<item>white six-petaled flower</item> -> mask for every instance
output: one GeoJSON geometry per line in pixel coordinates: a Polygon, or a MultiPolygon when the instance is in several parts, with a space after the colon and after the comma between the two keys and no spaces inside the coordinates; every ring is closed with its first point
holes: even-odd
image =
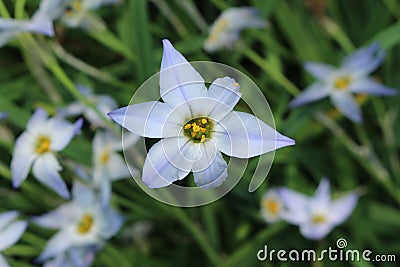
{"type": "Polygon", "coordinates": [[[59,117],[55,117],[48,119],[48,115],[46,111],[42,109],[37,109],[27,123],[26,131],[21,134],[16,141],[14,148],[11,164],[12,181],[14,187],[19,187],[22,182],[27,178],[31,165],[33,165],[32,169],[34,175],[38,180],[51,188],[61,196],[65,198],[69,198],[69,193],[67,188],[59,173],[62,168],[57,159],[55,153],[61,151],[69,144],[71,140],[79,131],[82,125],[82,121],[80,118],[74,125],[59,117]]]}
{"type": "MultiPolygon", "coordinates": [[[[118,152],[122,150],[122,141],[113,133],[109,131],[98,131],[93,140],[93,181],[93,185],[100,190],[101,199],[103,204],[108,203],[111,196],[111,182],[124,178],[130,177],[130,173],[127,165],[122,157],[118,152]]],[[[125,148],[132,146],[140,137],[131,133],[127,133],[128,137],[125,138],[124,143],[125,148]]]]}
{"type": "MultiPolygon", "coordinates": [[[[1,252],[10,247],[17,242],[23,233],[24,233],[27,226],[27,221],[17,221],[16,219],[18,216],[18,212],[14,211],[8,211],[0,214],[0,252],[1,252]]],[[[5,258],[0,254],[0,266],[3,267],[9,267],[9,266],[5,258]]]]}
{"type": "Polygon", "coordinates": [[[145,137],[162,139],[150,148],[145,161],[142,174],[142,180],[149,188],[157,188],[167,186],[178,180],[182,179],[192,170],[195,183],[203,188],[219,186],[227,176],[227,164],[223,158],[221,152],[229,156],[241,158],[248,158],[272,151],[282,147],[295,144],[293,140],[280,134],[272,128],[251,114],[232,111],[241,96],[238,83],[233,79],[228,77],[216,79],[207,90],[203,78],[172,45],[168,40],[163,40],[164,49],[160,75],[160,94],[164,102],[152,101],[128,106],[109,113],[110,117],[119,124],[132,132],[145,137]]]}
{"type": "Polygon", "coordinates": [[[258,10],[254,8],[248,7],[235,7],[224,10],[215,22],[214,22],[209,31],[209,35],[204,44],[204,49],[209,52],[213,52],[225,48],[232,48],[233,43],[237,40],[241,31],[247,28],[262,28],[266,27],[267,23],[260,15],[258,10]]]}
{"type": "Polygon", "coordinates": [[[277,189],[273,188],[272,188],[263,194],[261,201],[261,214],[264,219],[267,223],[273,223],[277,222],[281,220],[281,215],[283,208],[283,204],[280,199],[277,189]]]}
{"type": "Polygon", "coordinates": [[[388,95],[395,95],[398,91],[387,87],[373,80],[368,75],[373,71],[381,64],[385,54],[378,44],[375,43],[367,47],[358,50],[344,59],[344,60],[339,68],[319,63],[315,63],[309,62],[305,64],[305,69],[318,80],[305,89],[302,93],[293,100],[289,105],[293,108],[329,96],[332,102],[339,111],[346,117],[355,122],[362,122],[362,116],[360,108],[353,97],[353,93],[357,94],[388,95]]]}
{"type": "Polygon", "coordinates": [[[108,205],[103,205],[93,190],[79,183],[75,183],[72,190],[73,197],[72,201],[62,205],[54,210],[44,215],[34,218],[34,222],[44,227],[55,229],[59,230],[49,241],[39,257],[39,261],[43,261],[50,258],[55,257],[66,252],[72,248],[86,246],[100,246],[108,239],[115,235],[119,230],[122,225],[124,219],[119,213],[108,205]]]}
{"type": "Polygon", "coordinates": [[[96,18],[92,15],[91,11],[100,7],[106,5],[114,4],[123,1],[121,0],[64,0],[63,9],[63,13],[61,16],[61,21],[66,25],[73,28],[80,27],[89,30],[96,26],[97,22],[96,18]]]}
{"type": "Polygon", "coordinates": [[[42,0],[38,10],[34,13],[33,17],[29,20],[20,20],[14,19],[0,18],[0,47],[5,45],[9,41],[21,33],[26,32],[32,32],[39,33],[50,36],[54,36],[53,21],[59,17],[61,11],[60,6],[65,0],[42,0]]]}
{"type": "Polygon", "coordinates": [[[284,210],[281,214],[281,216],[284,220],[300,227],[300,231],[303,236],[310,239],[321,239],[324,237],[336,226],[343,223],[352,213],[357,203],[358,198],[358,194],[354,192],[349,193],[335,200],[331,200],[329,181],[323,177],[316,191],[314,196],[311,197],[286,188],[279,189],[279,196],[284,206],[284,210]]]}

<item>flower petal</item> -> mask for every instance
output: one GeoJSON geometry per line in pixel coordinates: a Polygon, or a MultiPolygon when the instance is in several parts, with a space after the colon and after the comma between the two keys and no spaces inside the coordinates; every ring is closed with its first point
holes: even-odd
{"type": "Polygon", "coordinates": [[[322,239],[323,238],[332,230],[333,226],[329,223],[324,223],[316,224],[308,223],[300,226],[300,233],[305,237],[309,239],[316,240],[322,239]]]}
{"type": "Polygon", "coordinates": [[[10,31],[6,31],[4,32],[0,32],[0,47],[2,47],[6,45],[10,40],[16,37],[19,33],[17,32],[10,31]]]}
{"type": "Polygon", "coordinates": [[[64,149],[71,141],[74,136],[79,133],[83,123],[83,119],[79,119],[73,124],[72,124],[64,120],[59,117],[51,118],[48,123],[51,135],[51,149],[54,151],[60,151],[64,149]]]}
{"type": "Polygon", "coordinates": [[[89,1],[84,1],[85,5],[86,8],[91,10],[96,9],[102,6],[119,3],[123,0],[87,0],[89,1]]]}
{"type": "Polygon", "coordinates": [[[333,103],[338,110],[345,116],[354,122],[359,123],[363,122],[362,121],[362,116],[360,107],[358,105],[351,94],[346,91],[342,91],[336,90],[330,95],[333,103]]]}
{"type": "Polygon", "coordinates": [[[221,153],[216,150],[215,144],[210,140],[201,145],[201,149],[202,155],[200,159],[194,163],[193,168],[193,174],[195,183],[200,187],[204,189],[207,189],[220,186],[224,182],[228,175],[227,172],[227,163],[223,158],[221,153]]]}
{"type": "Polygon", "coordinates": [[[3,267],[10,267],[10,266],[4,257],[0,254],[0,266],[3,267]]]}
{"type": "Polygon", "coordinates": [[[72,195],[74,200],[78,203],[80,207],[85,208],[91,208],[97,201],[97,199],[93,189],[79,182],[75,182],[73,185],[72,190],[72,195]]]}
{"type": "Polygon", "coordinates": [[[105,240],[110,238],[116,234],[120,229],[125,219],[115,210],[109,207],[106,207],[101,210],[101,213],[104,218],[104,220],[100,221],[98,227],[99,227],[98,231],[101,238],[105,240]]]}
{"type": "Polygon", "coordinates": [[[290,102],[289,107],[294,108],[307,103],[315,101],[327,96],[329,92],[329,88],[323,84],[318,82],[312,84],[308,87],[302,92],[296,98],[290,102]]]}
{"type": "Polygon", "coordinates": [[[55,256],[64,252],[70,248],[73,244],[73,239],[71,235],[71,232],[69,228],[60,231],[55,234],[47,243],[44,249],[38,258],[38,261],[41,262],[47,259],[55,256]]]}
{"type": "Polygon", "coordinates": [[[25,231],[27,226],[27,222],[23,221],[16,221],[6,226],[0,233],[0,241],[1,239],[0,246],[0,251],[2,251],[16,243],[20,238],[21,236],[25,231]]]}
{"type": "Polygon", "coordinates": [[[103,206],[107,206],[108,205],[111,198],[112,189],[110,180],[103,176],[99,182],[100,190],[100,199],[103,206]]]}
{"type": "Polygon", "coordinates": [[[145,137],[154,138],[177,136],[185,120],[181,118],[177,112],[174,112],[170,106],[164,103],[155,101],[151,101],[128,106],[111,112],[108,114],[114,121],[128,130],[134,133],[145,137]]]}
{"type": "Polygon", "coordinates": [[[331,219],[335,225],[343,223],[351,214],[356,206],[358,199],[358,194],[354,192],[355,193],[350,193],[344,196],[333,201],[331,205],[331,211],[332,217],[331,219]]]}
{"type": "Polygon", "coordinates": [[[17,211],[8,211],[0,214],[0,233],[5,226],[6,226],[11,222],[17,218],[19,214],[17,211]]]}
{"type": "Polygon", "coordinates": [[[11,163],[11,170],[13,187],[15,188],[19,187],[22,182],[27,178],[29,171],[33,161],[35,160],[36,156],[35,152],[32,149],[32,143],[35,141],[31,139],[33,137],[26,132],[24,132],[16,141],[14,148],[13,155],[11,163]]]}
{"type": "Polygon", "coordinates": [[[327,206],[330,202],[330,184],[328,179],[326,178],[322,178],[322,179],[320,182],[313,198],[313,202],[315,202],[322,206],[327,206]]]}
{"type": "Polygon", "coordinates": [[[59,163],[53,154],[49,153],[45,153],[36,159],[33,165],[33,174],[38,180],[46,185],[52,189],[63,198],[69,198],[69,193],[65,183],[58,172],[62,169],[59,163]]]}
{"type": "Polygon", "coordinates": [[[253,115],[242,112],[231,112],[221,121],[214,127],[214,131],[212,134],[212,139],[215,143],[220,151],[227,155],[240,158],[249,158],[263,154],[280,148],[285,146],[294,145],[295,141],[282,135],[253,115]]]}
{"type": "Polygon", "coordinates": [[[167,39],[163,39],[163,54],[160,73],[160,94],[163,100],[168,104],[173,107],[189,100],[204,96],[207,96],[207,90],[204,84],[204,79],[183,56],[182,54],[177,51],[167,39]]]}
{"type": "Polygon", "coordinates": [[[220,101],[232,109],[234,108],[237,103],[240,99],[242,94],[240,91],[240,85],[233,79],[229,77],[225,77],[223,78],[219,78],[214,81],[210,86],[208,90],[208,94],[210,98],[213,98],[219,101],[220,101]]]}
{"type": "Polygon", "coordinates": [[[127,178],[131,175],[130,174],[128,167],[121,155],[115,153],[111,153],[110,156],[109,161],[107,165],[107,171],[109,175],[109,177],[111,181],[115,181],[123,178],[127,178]]]}
{"type": "Polygon", "coordinates": [[[366,78],[364,79],[359,79],[350,84],[349,90],[354,93],[364,93],[374,95],[396,95],[398,90],[391,88],[389,88],[375,81],[370,78],[366,78]]]}
{"type": "Polygon", "coordinates": [[[41,126],[45,124],[47,120],[48,116],[47,112],[43,109],[41,108],[37,108],[29,120],[26,127],[27,130],[36,130],[37,128],[41,128],[41,126]]]}
{"type": "Polygon", "coordinates": [[[344,68],[358,76],[362,76],[367,75],[376,69],[382,62],[385,56],[385,52],[378,43],[374,43],[367,47],[360,49],[356,51],[350,55],[343,61],[342,66],[344,68]]]}
{"type": "Polygon", "coordinates": [[[74,221],[75,219],[79,214],[77,207],[74,203],[66,203],[51,211],[45,214],[40,216],[34,217],[32,221],[37,224],[41,226],[46,228],[57,229],[62,228],[66,226],[72,222],[70,221],[74,221]]]}
{"type": "Polygon", "coordinates": [[[78,101],[70,104],[65,107],[58,110],[58,115],[64,117],[75,116],[83,113],[85,109],[85,105],[82,103],[78,101]]]}
{"type": "MultiPolygon", "coordinates": [[[[179,168],[175,165],[170,162],[171,160],[175,163],[179,162],[180,159],[184,158],[181,151],[179,149],[178,138],[165,138],[153,145],[150,149],[147,155],[143,168],[142,178],[144,183],[150,188],[157,188],[167,186],[173,182],[177,180],[183,179],[189,172],[191,166],[184,166],[184,164],[179,163],[179,168]]],[[[187,159],[182,162],[182,163],[187,162],[187,159]]]]}
{"type": "Polygon", "coordinates": [[[329,65],[318,63],[310,62],[306,62],[304,65],[304,67],[308,73],[309,73],[319,80],[323,80],[325,79],[332,74],[335,70],[335,68],[329,65]]]}
{"type": "Polygon", "coordinates": [[[293,224],[298,225],[302,224],[308,220],[308,210],[310,201],[310,197],[306,195],[300,193],[287,188],[278,188],[277,191],[279,197],[285,208],[285,210],[283,210],[281,215],[283,219],[293,224]]]}

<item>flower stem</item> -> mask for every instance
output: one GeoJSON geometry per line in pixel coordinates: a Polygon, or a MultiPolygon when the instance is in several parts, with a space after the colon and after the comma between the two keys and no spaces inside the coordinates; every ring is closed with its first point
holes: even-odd
{"type": "MultiPolygon", "coordinates": [[[[360,163],[371,175],[380,184],[384,187],[387,191],[397,202],[400,206],[400,196],[396,190],[393,183],[390,178],[390,174],[389,173],[376,155],[372,147],[364,140],[360,140],[364,143],[361,146],[357,145],[345,132],[337,123],[325,115],[321,113],[316,113],[316,119],[322,124],[330,130],[335,136],[349,151],[360,163]]],[[[363,136],[362,139],[366,139],[363,136]]]]}
{"type": "Polygon", "coordinates": [[[295,96],[299,94],[300,90],[289,80],[278,70],[274,68],[270,65],[270,63],[265,60],[258,54],[244,44],[240,42],[239,47],[239,48],[244,55],[245,55],[257,65],[264,71],[274,80],[285,89],[292,95],[295,96]]]}

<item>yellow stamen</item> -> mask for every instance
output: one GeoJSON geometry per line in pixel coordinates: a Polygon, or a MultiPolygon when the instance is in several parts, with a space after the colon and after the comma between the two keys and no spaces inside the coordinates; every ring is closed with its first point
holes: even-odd
{"type": "Polygon", "coordinates": [[[326,217],[322,215],[316,215],[312,217],[312,222],[317,224],[322,223],[326,221],[326,217]]]}
{"type": "Polygon", "coordinates": [[[341,77],[335,80],[334,83],[335,88],[342,90],[343,90],[347,89],[350,84],[351,80],[350,77],[346,76],[345,77],[341,77]]]}
{"type": "Polygon", "coordinates": [[[39,136],[38,141],[37,139],[36,152],[38,154],[42,154],[50,151],[50,147],[51,143],[49,138],[46,136],[39,136]]]}
{"type": "Polygon", "coordinates": [[[211,135],[213,130],[213,121],[206,117],[197,117],[187,122],[182,126],[184,135],[185,135],[191,140],[196,143],[205,142],[209,139],[211,139],[211,135]]]}
{"type": "Polygon", "coordinates": [[[100,159],[100,161],[103,165],[104,164],[108,163],[110,156],[110,154],[108,150],[106,150],[101,154],[100,159]]]}
{"type": "Polygon", "coordinates": [[[93,223],[94,221],[92,216],[88,214],[85,214],[82,219],[78,225],[77,229],[78,233],[83,234],[84,234],[90,231],[93,225],[93,223]]]}
{"type": "Polygon", "coordinates": [[[198,126],[198,125],[194,123],[193,130],[193,132],[197,132],[196,133],[200,131],[200,126],[198,126]]]}
{"type": "Polygon", "coordinates": [[[272,199],[265,199],[263,203],[264,208],[268,210],[269,212],[273,214],[277,214],[280,209],[280,204],[276,201],[272,199]]]}
{"type": "Polygon", "coordinates": [[[235,87],[239,86],[239,83],[235,82],[234,84],[234,88],[235,87]]]}

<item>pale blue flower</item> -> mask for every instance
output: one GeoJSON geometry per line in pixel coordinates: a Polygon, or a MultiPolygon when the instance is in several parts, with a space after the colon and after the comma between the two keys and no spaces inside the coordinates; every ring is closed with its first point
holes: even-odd
{"type": "Polygon", "coordinates": [[[219,50],[223,48],[232,48],[233,43],[237,40],[241,31],[247,28],[265,28],[267,25],[266,21],[261,17],[258,10],[254,8],[248,7],[235,7],[224,10],[218,18],[213,24],[210,28],[208,37],[204,43],[204,49],[209,52],[213,52],[219,50]]]}
{"type": "Polygon", "coordinates": [[[93,24],[97,24],[96,19],[91,12],[93,10],[98,8],[102,6],[113,4],[121,2],[123,0],[66,0],[63,6],[63,13],[61,17],[62,22],[66,25],[73,28],[80,27],[87,29],[94,27],[97,27],[93,24]]]}
{"type": "Polygon", "coordinates": [[[195,183],[203,188],[219,186],[227,177],[227,164],[223,158],[221,152],[229,156],[241,158],[248,158],[272,151],[282,147],[295,144],[293,140],[282,135],[266,124],[251,114],[232,111],[241,96],[238,83],[233,79],[228,77],[216,79],[208,90],[203,78],[172,45],[168,40],[163,40],[164,50],[161,66],[160,79],[160,94],[164,102],[152,101],[129,106],[113,111],[109,115],[113,120],[133,133],[146,137],[163,139],[150,148],[145,161],[142,174],[143,181],[149,188],[157,188],[167,186],[178,180],[183,179],[189,172],[193,171],[195,183]]]}
{"type": "Polygon", "coordinates": [[[43,267],[87,267],[91,266],[95,258],[96,253],[102,246],[80,246],[78,247],[73,247],[63,253],[58,254],[55,258],[50,260],[46,261],[43,267]]]}
{"type": "Polygon", "coordinates": [[[18,212],[14,211],[8,211],[0,214],[0,266],[3,267],[9,267],[9,266],[5,258],[1,254],[1,252],[15,244],[19,240],[21,236],[25,231],[27,226],[27,221],[20,221],[16,220],[18,216],[18,212]]]}
{"type": "MultiPolygon", "coordinates": [[[[95,127],[106,127],[106,124],[104,122],[95,111],[80,101],[76,101],[63,108],[59,110],[60,115],[68,117],[71,116],[75,116],[83,114],[84,117],[95,127]]],[[[117,107],[116,101],[111,97],[107,95],[95,95],[92,89],[85,86],[81,84],[77,84],[78,90],[85,96],[87,100],[94,104],[101,113],[105,115],[109,112],[113,110],[117,107]]]]}
{"type": "Polygon", "coordinates": [[[285,209],[281,216],[285,220],[300,227],[300,231],[303,236],[310,239],[321,239],[327,235],[334,227],[346,221],[353,211],[357,203],[358,195],[356,192],[352,192],[334,200],[331,200],[330,193],[330,188],[329,181],[323,177],[316,191],[314,196],[311,197],[286,188],[280,189],[279,194],[281,200],[284,205],[285,209]]]}
{"type": "Polygon", "coordinates": [[[369,77],[369,74],[377,68],[378,68],[384,58],[385,54],[377,42],[367,47],[358,50],[344,59],[339,68],[323,64],[310,62],[305,64],[305,69],[318,80],[305,89],[302,93],[293,100],[289,105],[293,108],[329,96],[332,102],[340,112],[354,122],[362,122],[362,116],[360,108],[353,97],[353,93],[369,94],[374,95],[395,95],[398,91],[387,87],[369,77]]]}
{"type": "Polygon", "coordinates": [[[0,112],[0,120],[2,120],[8,117],[9,113],[7,112],[0,112]]]}
{"type": "Polygon", "coordinates": [[[119,230],[123,222],[123,217],[114,209],[109,206],[103,206],[94,191],[90,188],[79,183],[74,183],[72,191],[73,197],[72,201],[62,205],[54,210],[44,215],[34,218],[33,221],[41,226],[58,230],[56,234],[49,240],[38,260],[43,261],[50,258],[59,256],[74,247],[91,246],[101,246],[107,240],[115,235],[119,230]]]}
{"type": "Polygon", "coordinates": [[[49,118],[47,112],[42,109],[37,109],[29,120],[25,131],[18,138],[15,143],[11,165],[12,181],[14,187],[19,187],[22,182],[27,178],[31,165],[33,165],[32,169],[35,177],[41,182],[51,188],[61,196],[65,198],[69,198],[69,193],[67,188],[59,173],[62,168],[56,157],[56,153],[64,149],[69,144],[71,140],[79,131],[82,125],[82,119],[78,120],[74,125],[59,117],[49,118]]]}
{"type": "Polygon", "coordinates": [[[54,36],[53,21],[59,17],[61,11],[60,6],[65,0],[43,0],[40,5],[39,9],[34,13],[33,17],[29,20],[20,20],[14,19],[0,18],[0,47],[3,46],[13,38],[24,32],[31,32],[38,33],[50,36],[54,36]]]}
{"type": "MultiPolygon", "coordinates": [[[[108,203],[111,196],[111,182],[124,178],[130,177],[130,172],[122,156],[117,152],[122,151],[122,140],[113,133],[108,131],[98,131],[94,137],[92,146],[93,152],[93,183],[95,187],[100,189],[101,198],[103,204],[108,203]]],[[[129,132],[124,140],[124,147],[127,148],[133,145],[140,137],[136,135],[129,132]]]]}
{"type": "Polygon", "coordinates": [[[277,222],[281,220],[281,214],[283,210],[283,204],[281,200],[280,199],[277,189],[273,188],[272,188],[263,194],[261,201],[261,214],[264,219],[267,223],[273,223],[277,222]]]}

